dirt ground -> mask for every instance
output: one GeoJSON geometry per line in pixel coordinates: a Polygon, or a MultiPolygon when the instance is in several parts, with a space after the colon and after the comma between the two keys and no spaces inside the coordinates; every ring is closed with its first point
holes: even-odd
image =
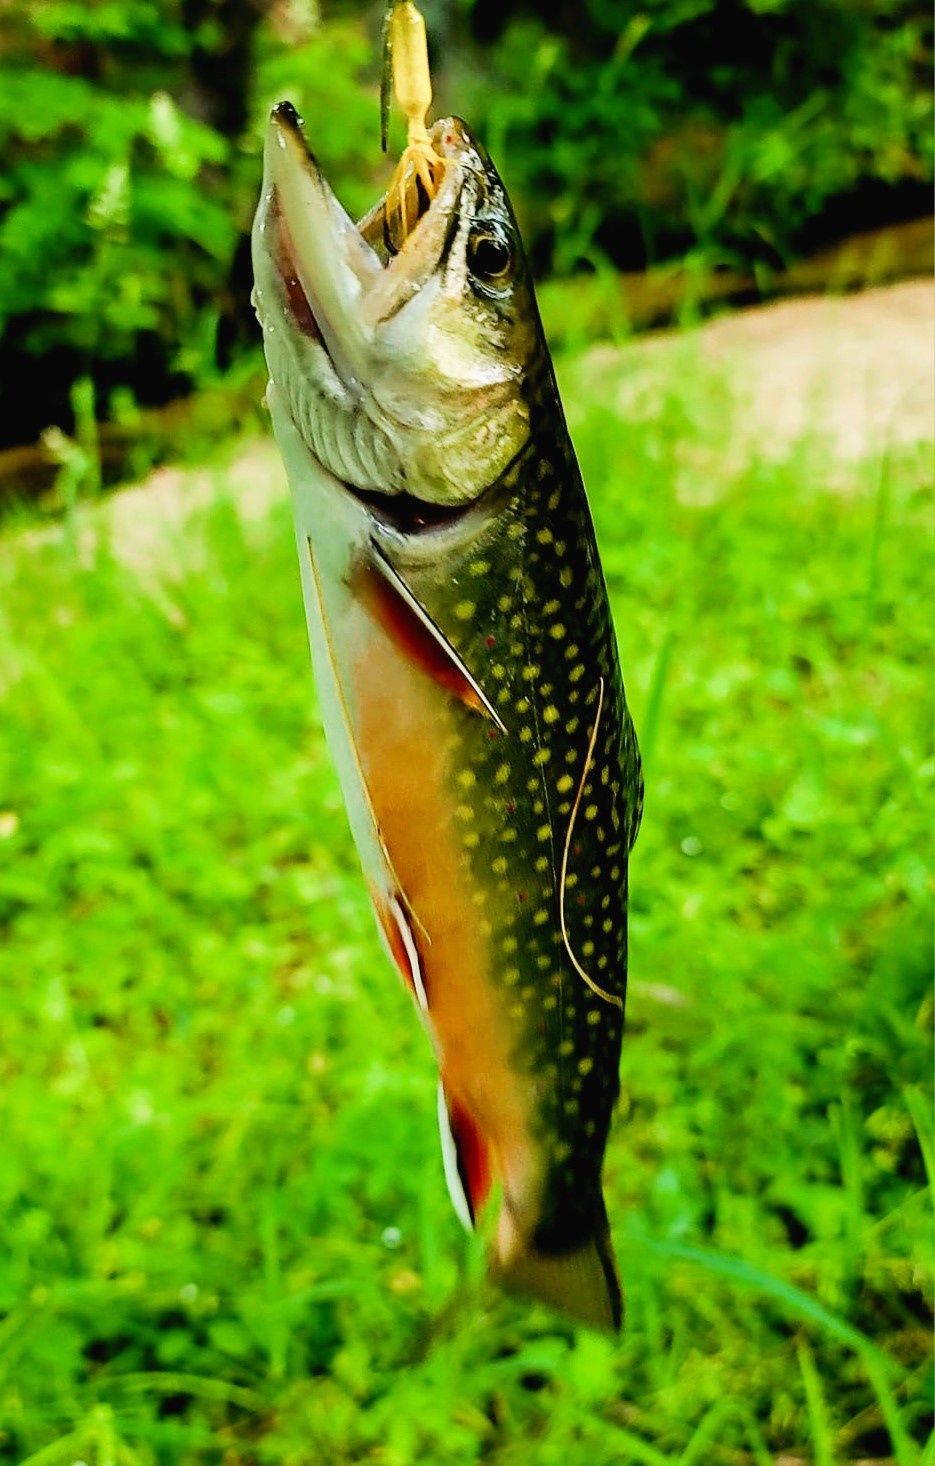
{"type": "MultiPolygon", "coordinates": [[[[720,317],[688,333],[663,332],[640,338],[622,348],[599,346],[588,355],[575,373],[611,369],[623,384],[618,405],[625,416],[633,394],[650,401],[655,377],[673,379],[673,353],[683,353],[696,372],[707,367],[731,380],[730,408],[738,450],[755,445],[757,452],[777,451],[806,434],[821,435],[841,460],[853,461],[904,443],[935,442],[935,289],[930,281],[912,281],[839,298],[815,297],[784,301],[720,317]]],[[[272,438],[248,444],[224,470],[158,469],[143,483],[116,493],[104,507],[114,548],[123,559],[141,569],[150,563],[155,541],[182,535],[189,512],[214,498],[222,481],[247,519],[262,515],[275,496],[287,493],[284,474],[272,438]]]]}

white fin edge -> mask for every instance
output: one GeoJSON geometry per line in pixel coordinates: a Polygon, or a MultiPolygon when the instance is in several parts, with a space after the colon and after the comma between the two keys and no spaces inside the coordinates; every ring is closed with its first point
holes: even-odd
{"type": "Polygon", "coordinates": [[[432,639],[468,684],[482,705],[487,715],[505,737],[508,731],[492,704],[475,678],[434,621],[376,543],[372,539],[370,543],[374,566],[390,586],[397,592],[432,639]]]}
{"type": "Polygon", "coordinates": [[[438,1118],[444,1174],[449,1193],[455,1212],[467,1232],[473,1233],[475,1229],[470,1203],[461,1177],[457,1147],[451,1127],[446,1097],[442,1083],[439,1079],[437,1097],[438,1118]]]}

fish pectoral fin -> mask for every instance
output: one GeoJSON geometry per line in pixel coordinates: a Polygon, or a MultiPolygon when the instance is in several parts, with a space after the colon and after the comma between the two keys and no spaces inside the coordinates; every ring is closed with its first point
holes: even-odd
{"type": "Polygon", "coordinates": [[[462,1105],[448,1096],[441,1078],[438,1085],[438,1119],[445,1178],[455,1212],[467,1231],[474,1231],[476,1217],[490,1194],[491,1171],[488,1145],[474,1119],[462,1105]]]}
{"type": "Polygon", "coordinates": [[[519,1234],[506,1204],[501,1212],[491,1273],[501,1286],[539,1299],[588,1327],[617,1334],[622,1326],[623,1300],[604,1204],[602,1197],[592,1233],[584,1242],[568,1251],[554,1252],[537,1248],[534,1241],[519,1234]]]}
{"type": "Polygon", "coordinates": [[[391,640],[408,660],[449,695],[490,721],[504,735],[507,731],[495,708],[479,683],[442,631],[379,547],[371,541],[369,560],[360,584],[363,600],[391,640]]]}

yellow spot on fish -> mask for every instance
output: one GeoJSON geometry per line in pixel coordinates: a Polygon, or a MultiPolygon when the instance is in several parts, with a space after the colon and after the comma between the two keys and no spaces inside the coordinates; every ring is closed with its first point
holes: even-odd
{"type": "Polygon", "coordinates": [[[522,626],[522,616],[518,613],[512,616],[510,620],[510,628],[515,631],[519,630],[522,626]]]}
{"type": "Polygon", "coordinates": [[[594,951],[594,945],[593,941],[587,941],[582,944],[582,953],[586,956],[592,955],[594,951]]]}
{"type": "Polygon", "coordinates": [[[533,757],[533,763],[537,766],[543,766],[551,759],[551,749],[544,747],[537,750],[533,757]]]}
{"type": "Polygon", "coordinates": [[[457,779],[458,783],[463,787],[467,788],[475,785],[476,781],[475,773],[472,769],[468,768],[463,770],[458,774],[457,779]]]}
{"type": "Polygon", "coordinates": [[[533,735],[532,729],[527,723],[519,729],[519,738],[524,743],[531,742],[533,735]]]}
{"type": "Polygon", "coordinates": [[[554,1148],[554,1159],[559,1162],[565,1160],[571,1153],[571,1148],[567,1142],[562,1141],[556,1144],[554,1148]]]}
{"type": "Polygon", "coordinates": [[[495,772],[493,781],[497,784],[504,784],[508,780],[510,773],[510,766],[506,763],[501,763],[495,772]]]}
{"type": "Polygon", "coordinates": [[[574,1052],[574,1043],[570,1040],[565,1040],[560,1044],[559,1049],[560,1054],[567,1056],[574,1052]]]}
{"type": "Polygon", "coordinates": [[[469,574],[473,577],[478,578],[487,574],[490,570],[490,563],[483,560],[476,560],[471,563],[469,567],[469,574]]]}
{"type": "Polygon", "coordinates": [[[516,937],[509,935],[502,940],[502,949],[506,954],[516,950],[518,944],[516,937]]]}
{"type": "Polygon", "coordinates": [[[548,920],[548,913],[545,909],[541,908],[533,914],[533,921],[535,925],[544,925],[548,920]]]}
{"type": "Polygon", "coordinates": [[[490,669],[492,676],[497,680],[503,680],[505,676],[505,668],[503,664],[495,663],[490,669]]]}
{"type": "Polygon", "coordinates": [[[476,603],[469,600],[462,600],[455,605],[454,612],[455,616],[460,620],[466,621],[471,619],[474,615],[476,611],[476,603]]]}
{"type": "Polygon", "coordinates": [[[567,589],[571,586],[573,579],[573,573],[570,567],[564,566],[560,573],[560,581],[563,587],[567,589]]]}
{"type": "MultiPolygon", "coordinates": [[[[535,681],[539,676],[541,669],[537,664],[531,663],[524,666],[522,673],[523,680],[530,682],[535,681]]],[[[584,670],[582,666],[582,675],[584,670]]]]}
{"type": "Polygon", "coordinates": [[[500,856],[493,860],[491,868],[495,874],[503,874],[506,872],[508,863],[504,857],[500,856]]]}
{"type": "Polygon", "coordinates": [[[550,826],[546,824],[539,827],[536,832],[536,838],[538,842],[543,842],[550,838],[551,831],[550,826]]]}
{"type": "Polygon", "coordinates": [[[595,1008],[588,1011],[586,1018],[589,1025],[595,1026],[601,1022],[602,1013],[597,1009],[595,1008]]]}
{"type": "Polygon", "coordinates": [[[546,616],[553,616],[560,608],[561,602],[556,599],[551,599],[544,604],[543,611],[546,616]]]}
{"type": "Polygon", "coordinates": [[[590,1073],[593,1068],[593,1060],[589,1057],[583,1057],[577,1065],[579,1073],[585,1076],[590,1073]]]}
{"type": "Polygon", "coordinates": [[[547,870],[549,866],[549,862],[547,858],[543,856],[537,858],[534,864],[534,867],[536,871],[541,873],[547,870]]]}
{"type": "Polygon", "coordinates": [[[552,542],[554,537],[550,529],[545,527],[537,531],[536,538],[539,543],[544,545],[552,542]]]}
{"type": "Polygon", "coordinates": [[[555,723],[560,718],[559,710],[552,704],[548,704],[543,711],[543,719],[545,723],[550,724],[555,723]]]}
{"type": "Polygon", "coordinates": [[[570,670],[569,677],[572,682],[577,682],[584,675],[585,669],[583,664],[578,663],[570,670]]]}
{"type": "Polygon", "coordinates": [[[479,835],[476,831],[472,830],[466,833],[463,838],[463,842],[466,847],[471,848],[476,847],[479,842],[479,835]]]}
{"type": "Polygon", "coordinates": [[[602,930],[606,933],[610,933],[613,928],[613,923],[612,919],[608,918],[602,922],[602,930]]]}
{"type": "Polygon", "coordinates": [[[566,647],[564,655],[567,660],[574,660],[579,654],[580,649],[578,645],[574,643],[571,643],[566,647]]]}
{"type": "Polygon", "coordinates": [[[508,612],[512,606],[512,598],[508,595],[504,594],[499,597],[498,602],[498,609],[504,613],[508,612]]]}
{"type": "Polygon", "coordinates": [[[597,805],[592,803],[586,806],[584,810],[585,819],[592,820],[597,817],[598,809],[597,805]]]}
{"type": "Polygon", "coordinates": [[[516,710],[521,714],[526,712],[530,706],[529,698],[521,697],[516,703],[516,710]]]}
{"type": "Polygon", "coordinates": [[[558,792],[567,792],[573,787],[573,780],[569,774],[563,774],[558,780],[556,786],[558,792]]]}
{"type": "Polygon", "coordinates": [[[574,887],[578,881],[578,875],[572,871],[567,873],[566,878],[566,887],[574,887]]]}
{"type": "Polygon", "coordinates": [[[549,629],[549,635],[556,640],[560,640],[564,638],[566,634],[566,629],[564,625],[560,623],[555,623],[549,629]]]}
{"type": "Polygon", "coordinates": [[[510,826],[503,830],[500,838],[505,843],[512,842],[517,839],[517,833],[516,829],[510,826]]]}
{"type": "Polygon", "coordinates": [[[508,525],[507,534],[509,539],[516,540],[523,538],[525,530],[525,527],[522,521],[515,520],[508,525]]]}
{"type": "Polygon", "coordinates": [[[557,997],[553,994],[548,994],[543,1000],[542,1007],[547,1010],[554,1010],[557,1006],[557,997]]]}
{"type": "Polygon", "coordinates": [[[455,812],[458,819],[464,821],[471,821],[474,817],[474,810],[471,806],[462,804],[457,807],[455,812]]]}
{"type": "Polygon", "coordinates": [[[534,814],[541,815],[544,811],[545,807],[544,802],[540,799],[536,799],[533,804],[532,807],[534,814]]]}

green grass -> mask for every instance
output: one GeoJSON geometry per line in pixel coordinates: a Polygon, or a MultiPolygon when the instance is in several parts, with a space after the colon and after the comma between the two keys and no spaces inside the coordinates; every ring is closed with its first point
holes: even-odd
{"type": "Polygon", "coordinates": [[[18,1466],[301,1466],[345,1462],[688,1466],[773,1462],[922,1461],[931,1421],[931,908],[926,847],[932,762],[927,664],[932,581],[931,504],[926,451],[830,473],[817,441],[777,461],[730,462],[725,390],[674,370],[671,391],[634,426],[613,415],[614,377],[566,363],[569,414],[592,496],[647,773],[647,809],[632,871],[632,980],[623,1063],[624,1097],[607,1158],[608,1203],[627,1287],[628,1329],[614,1344],[488,1288],[481,1246],[463,1237],[446,1198],[435,1132],[432,1062],[406,997],[380,951],[316,717],[287,502],[245,529],[224,496],[162,555],[162,585],[146,588],[103,549],[78,559],[68,535],[0,541],[0,1461],[18,1466]]]}

